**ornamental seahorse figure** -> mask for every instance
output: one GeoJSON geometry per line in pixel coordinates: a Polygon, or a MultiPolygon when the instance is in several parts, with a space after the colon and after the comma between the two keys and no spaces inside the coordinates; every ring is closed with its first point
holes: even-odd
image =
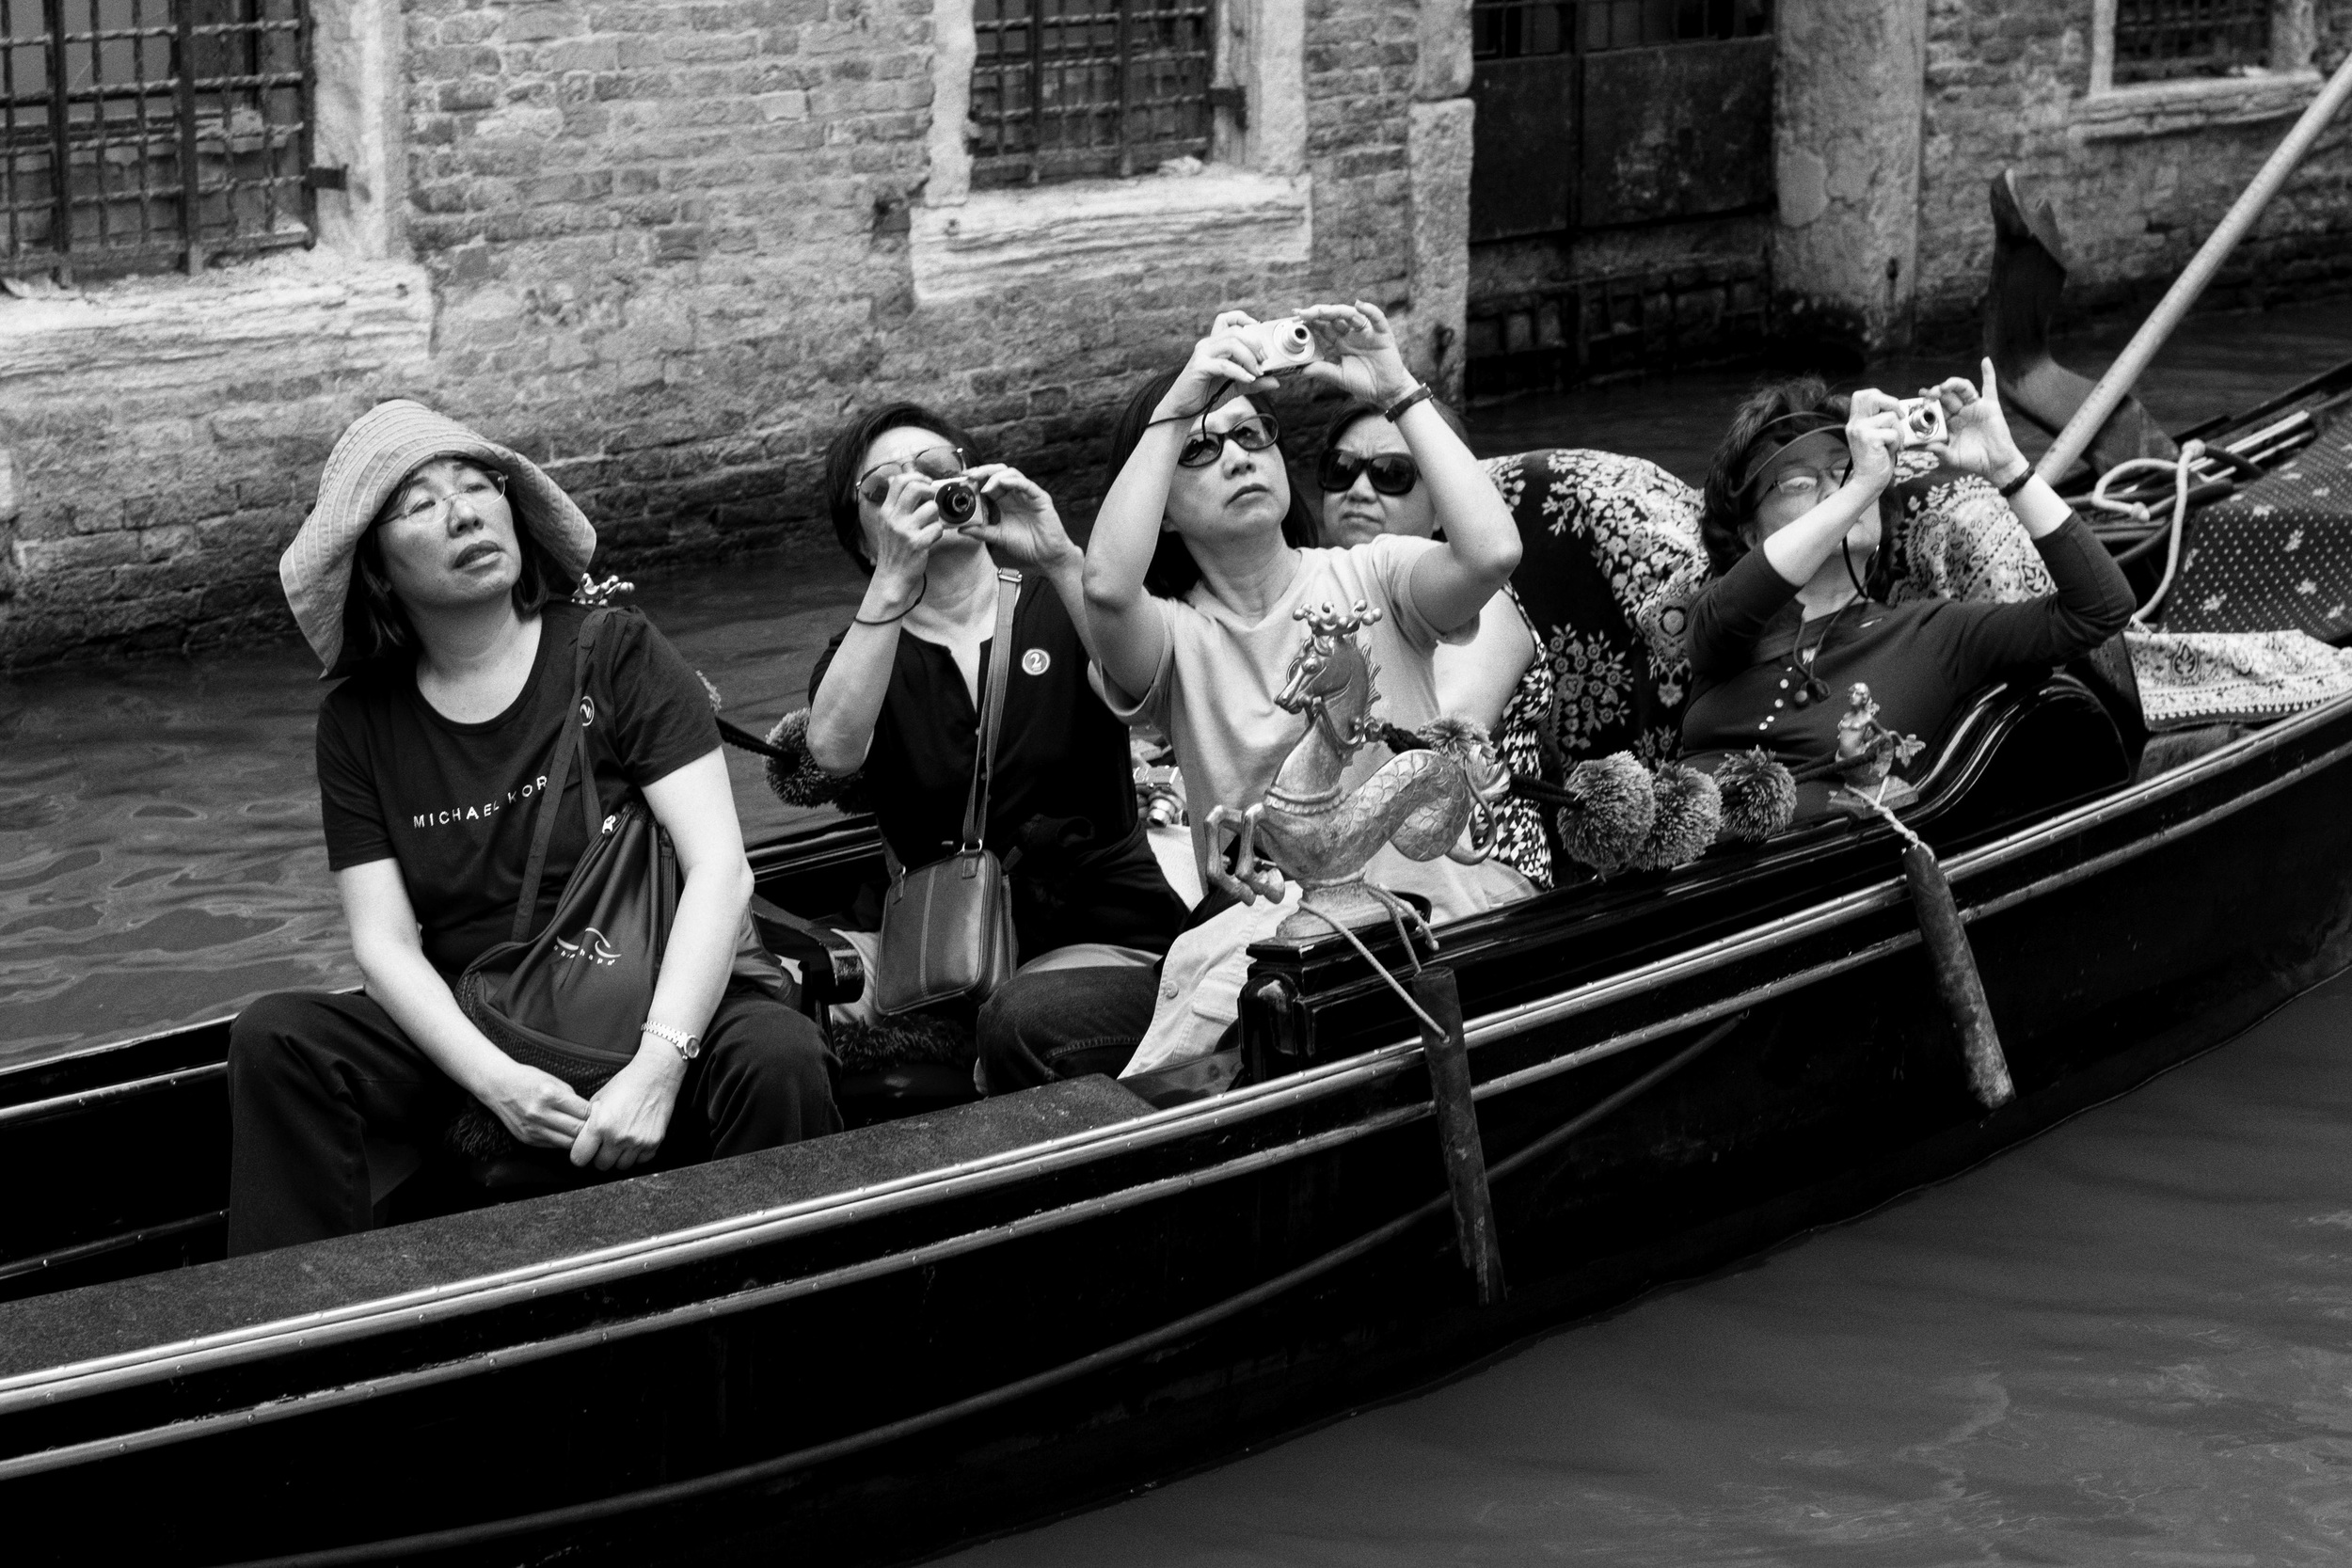
{"type": "MultiPolygon", "coordinates": [[[[1241,831],[1234,870],[1211,867],[1210,882],[1248,901],[1258,895],[1280,898],[1284,874],[1305,886],[1304,905],[1343,925],[1387,918],[1406,907],[1363,879],[1363,866],[1386,844],[1416,862],[1446,855],[1466,864],[1485,860],[1496,836],[1493,805],[1508,792],[1509,779],[1479,727],[1460,722],[1463,738],[1453,746],[1403,752],[1351,791],[1341,784],[1348,763],[1376,729],[1367,718],[1375,701],[1375,668],[1354,635],[1382,613],[1360,601],[1344,613],[1328,606],[1301,607],[1294,616],[1307,624],[1308,636],[1292,661],[1278,706],[1307,718],[1307,732],[1284,759],[1263,800],[1241,811],[1221,803],[1210,812],[1209,826],[1234,821],[1241,831]]],[[[1284,921],[1279,935],[1301,938],[1327,932],[1323,919],[1295,914],[1284,921]]]]}

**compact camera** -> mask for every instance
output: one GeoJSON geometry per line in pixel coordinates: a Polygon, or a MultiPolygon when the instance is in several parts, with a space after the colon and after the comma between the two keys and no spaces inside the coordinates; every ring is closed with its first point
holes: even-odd
{"type": "Polygon", "coordinates": [[[967,476],[959,475],[938,481],[930,496],[942,521],[948,527],[961,529],[977,523],[993,523],[998,515],[996,502],[981,493],[978,483],[967,476]]]}
{"type": "Polygon", "coordinates": [[[1319,357],[1314,336],[1305,322],[1295,316],[1266,321],[1240,330],[1237,335],[1251,346],[1260,363],[1262,374],[1280,375],[1297,371],[1319,357]]]}
{"type": "Polygon", "coordinates": [[[1945,439],[1947,434],[1947,427],[1940,398],[1931,396],[1900,400],[1899,408],[1909,445],[1923,445],[1945,439]]]}

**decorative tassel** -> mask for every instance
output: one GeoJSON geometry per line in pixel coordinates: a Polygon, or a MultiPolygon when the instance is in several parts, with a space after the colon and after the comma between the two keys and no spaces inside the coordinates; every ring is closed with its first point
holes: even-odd
{"type": "Polygon", "coordinates": [[[1562,791],[1572,799],[1556,809],[1555,823],[1564,848],[1574,859],[1606,877],[1627,869],[1650,832],[1659,811],[1650,775],[1629,752],[1580,762],[1568,770],[1562,791]]]}
{"type": "Polygon", "coordinates": [[[1721,837],[1730,841],[1761,842],[1786,830],[1793,819],[1797,801],[1796,781],[1788,768],[1758,748],[1727,756],[1713,773],[1720,798],[1721,837]]]}
{"type": "Polygon", "coordinates": [[[1698,859],[1715,841],[1723,823],[1723,800],[1715,777],[1681,763],[1667,762],[1660,764],[1651,780],[1656,810],[1652,827],[1631,858],[1632,868],[1648,870],[1671,868],[1698,859]]]}
{"type": "Polygon", "coordinates": [[[801,806],[833,806],[850,814],[871,811],[871,797],[861,770],[838,777],[827,773],[809,757],[806,747],[809,710],[802,709],[786,714],[767,736],[768,744],[790,755],[791,762],[771,756],[764,764],[766,779],[772,791],[787,803],[801,806]]]}

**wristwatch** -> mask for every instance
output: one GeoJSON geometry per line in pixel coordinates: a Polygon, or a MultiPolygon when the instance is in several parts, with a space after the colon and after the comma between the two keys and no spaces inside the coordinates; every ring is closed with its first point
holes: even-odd
{"type": "Polygon", "coordinates": [[[700,1054],[700,1036],[676,1031],[648,1021],[641,1024],[641,1035],[649,1035],[670,1045],[676,1050],[682,1059],[691,1062],[700,1054]]]}

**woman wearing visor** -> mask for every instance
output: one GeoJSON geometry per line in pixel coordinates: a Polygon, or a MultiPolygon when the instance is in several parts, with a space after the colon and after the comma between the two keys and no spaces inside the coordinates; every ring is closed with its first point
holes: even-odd
{"type": "MultiPolygon", "coordinates": [[[[860,771],[883,837],[902,863],[920,866],[955,848],[974,771],[980,705],[990,660],[1010,657],[984,838],[1009,874],[1019,956],[1025,965],[1053,951],[1062,963],[1150,964],[1167,946],[1185,913],[1148,845],[1135,799],[1126,730],[1090,686],[1084,632],[1083,560],[1045,490],[1006,465],[968,465],[973,440],[950,420],[917,404],[898,402],[870,412],[841,432],[827,450],[825,480],[830,512],[841,546],[872,579],[851,625],[834,638],[812,672],[806,747],[812,762],[835,777],[860,771]],[[1000,594],[1016,593],[1010,651],[993,648],[1000,594]],[[961,479],[971,487],[942,515],[943,483],[961,479]],[[1019,570],[1019,582],[999,576],[998,559],[1019,570]]],[[[879,926],[881,886],[861,911],[879,926]]]]}
{"type": "MultiPolygon", "coordinates": [[[[2056,593],[2021,603],[1964,603],[1932,597],[1890,605],[1869,597],[1865,586],[1882,533],[1879,503],[1906,438],[1900,402],[1873,388],[1833,399],[1819,379],[1802,378],[1760,389],[1740,407],[1705,482],[1701,528],[1713,573],[1688,612],[1693,691],[1682,723],[1686,760],[1705,768],[1733,751],[1761,747],[1796,770],[1832,757],[1848,687],[1866,682],[1888,728],[1931,741],[1969,692],[2004,668],[2058,662],[2089,651],[2121,629],[2137,605],[2131,589],[2105,548],[2017,451],[1999,405],[1990,360],[1984,361],[1982,390],[1957,376],[1935,388],[1948,434],[1926,446],[1946,467],[1994,485],[2030,535],[2056,585],[2056,593]]],[[[1832,785],[1820,780],[1800,785],[1799,816],[1820,811],[1832,785]]]]}

